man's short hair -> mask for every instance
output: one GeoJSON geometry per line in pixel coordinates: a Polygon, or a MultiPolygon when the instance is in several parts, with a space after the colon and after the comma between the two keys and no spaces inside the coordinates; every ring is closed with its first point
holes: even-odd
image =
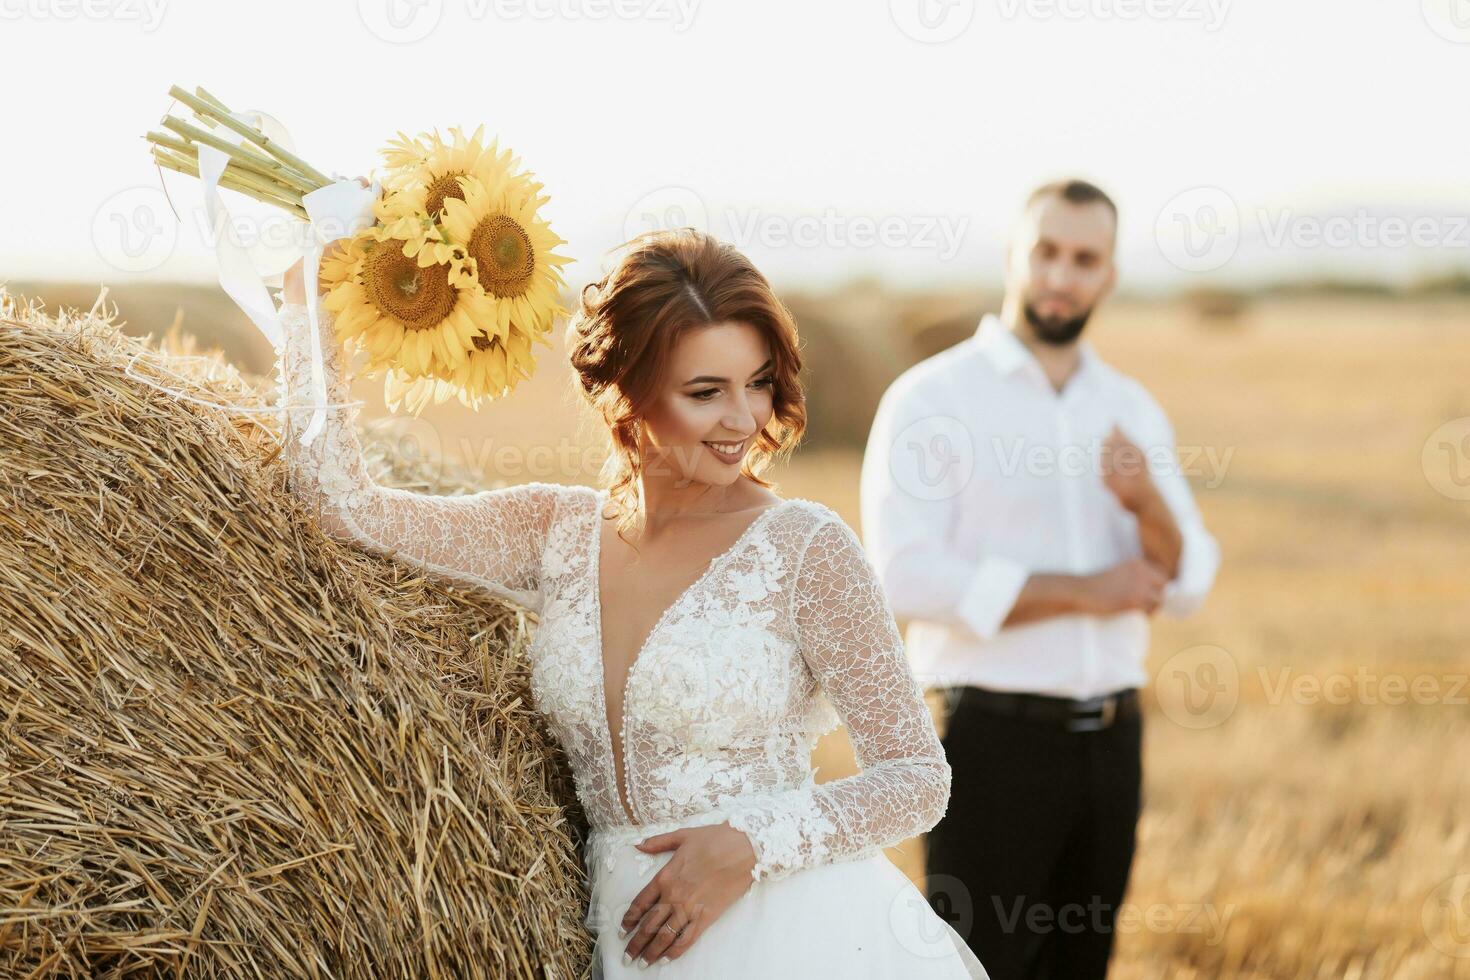
{"type": "Polygon", "coordinates": [[[1111,212],[1116,226],[1118,218],[1118,211],[1115,203],[1102,189],[1087,181],[1073,178],[1069,178],[1049,182],[1035,189],[1026,200],[1025,210],[1029,210],[1038,201],[1051,196],[1056,196],[1075,204],[1103,203],[1111,212]]]}

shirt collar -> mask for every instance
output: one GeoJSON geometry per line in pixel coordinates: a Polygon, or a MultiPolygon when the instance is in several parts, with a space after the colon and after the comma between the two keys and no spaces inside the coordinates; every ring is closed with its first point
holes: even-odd
{"type": "MultiPolygon", "coordinates": [[[[1044,379],[1046,374],[1031,351],[995,313],[987,313],[982,318],[973,336],[981,352],[998,372],[1004,375],[1010,374],[1028,365],[1037,376],[1044,379]]],[[[1097,357],[1089,341],[1084,338],[1078,340],[1079,365],[1065,386],[1069,388],[1084,374],[1095,368],[1097,357]]]]}

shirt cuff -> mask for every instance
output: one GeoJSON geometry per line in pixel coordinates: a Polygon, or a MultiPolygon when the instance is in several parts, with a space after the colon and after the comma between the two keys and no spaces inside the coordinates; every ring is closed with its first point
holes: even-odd
{"type": "Polygon", "coordinates": [[[1009,559],[998,557],[988,557],[981,562],[978,570],[966,588],[958,607],[959,618],[982,640],[990,640],[996,636],[1015,603],[1030,574],[1026,567],[1009,559]]]}
{"type": "Polygon", "coordinates": [[[1219,562],[1218,545],[1209,534],[1186,533],[1183,538],[1176,576],[1166,583],[1162,591],[1160,610],[1173,617],[1183,617],[1191,614],[1202,605],[1212,586],[1219,562]]]}

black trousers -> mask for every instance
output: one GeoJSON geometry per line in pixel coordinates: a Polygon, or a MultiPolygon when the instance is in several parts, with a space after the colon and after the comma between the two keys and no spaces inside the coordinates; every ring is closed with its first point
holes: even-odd
{"type": "Polygon", "coordinates": [[[925,890],[930,905],[968,942],[993,980],[1086,980],[1105,977],[1113,945],[1115,919],[1125,892],[1134,854],[1141,785],[1141,716],[1120,720],[1099,731],[1073,732],[1038,721],[985,712],[964,695],[973,688],[957,687],[946,691],[948,725],[942,740],[952,771],[951,799],[945,817],[928,833],[925,890]]]}

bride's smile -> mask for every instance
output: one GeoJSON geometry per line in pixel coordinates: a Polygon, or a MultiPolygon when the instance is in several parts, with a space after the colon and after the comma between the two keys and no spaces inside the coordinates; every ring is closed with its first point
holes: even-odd
{"type": "Polygon", "coordinates": [[[667,388],[644,417],[648,438],[644,466],[645,489],[652,508],[658,506],[662,491],[683,484],[728,485],[739,477],[738,467],[752,443],[754,434],[764,429],[773,416],[772,391],[775,381],[768,342],[753,325],[735,322],[723,322],[687,329],[676,343],[667,388]],[[669,481],[669,487],[649,486],[669,481]]]}

